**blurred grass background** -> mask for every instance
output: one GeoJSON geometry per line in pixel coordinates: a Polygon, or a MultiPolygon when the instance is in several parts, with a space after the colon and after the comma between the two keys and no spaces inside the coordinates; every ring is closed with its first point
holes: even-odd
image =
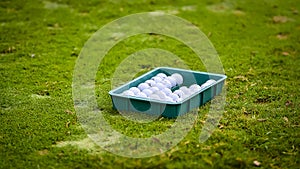
{"type": "MultiPolygon", "coordinates": [[[[266,0],[260,1],[208,0],[202,1],[190,0],[186,1],[168,0],[135,0],[129,1],[113,0],[101,1],[91,0],[87,1],[71,0],[42,1],[2,0],[0,4],[0,79],[0,168],[256,168],[299,168],[300,162],[299,147],[300,143],[299,112],[300,28],[299,16],[300,4],[299,0],[266,0]],[[158,11],[178,16],[191,22],[206,34],[218,52],[227,76],[227,94],[225,111],[218,127],[206,143],[200,144],[198,138],[209,108],[209,103],[199,109],[199,117],[191,131],[183,141],[166,153],[151,158],[133,159],[116,156],[105,151],[95,145],[89,140],[77,121],[73,106],[72,93],[72,74],[77,57],[85,42],[100,28],[111,21],[130,14],[151,11],[158,11]]],[[[174,121],[167,119],[160,119],[150,124],[144,129],[125,119],[111,108],[111,102],[107,94],[114,71],[119,63],[130,54],[139,50],[152,47],[161,48],[172,52],[178,56],[193,70],[203,70],[201,63],[189,49],[177,41],[163,36],[151,35],[139,35],[122,41],[110,51],[99,67],[96,83],[99,87],[97,92],[99,101],[106,113],[106,117],[116,129],[124,133],[138,137],[149,132],[162,132],[174,121]]],[[[152,69],[145,64],[146,70],[152,69]]]]}

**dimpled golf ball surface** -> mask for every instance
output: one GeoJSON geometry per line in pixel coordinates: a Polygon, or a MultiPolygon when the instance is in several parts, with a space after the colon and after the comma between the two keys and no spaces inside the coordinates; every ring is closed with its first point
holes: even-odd
{"type": "Polygon", "coordinates": [[[134,96],[135,95],[132,91],[128,90],[127,90],[123,92],[122,95],[129,96],[134,96]]]}
{"type": "Polygon", "coordinates": [[[191,92],[194,92],[192,93],[197,92],[201,90],[201,87],[197,84],[192,84],[189,88],[191,92]]]}
{"type": "Polygon", "coordinates": [[[157,83],[162,81],[162,78],[156,76],[151,79],[151,80],[155,81],[157,83]]]}
{"type": "Polygon", "coordinates": [[[150,88],[150,86],[146,83],[140,83],[138,86],[138,87],[141,91],[145,89],[150,88]]]}
{"type": "Polygon", "coordinates": [[[181,75],[178,73],[174,73],[170,76],[172,77],[176,80],[176,84],[179,85],[181,85],[183,83],[183,79],[182,75],[181,75]]]}
{"type": "Polygon", "coordinates": [[[205,83],[201,85],[201,88],[205,88],[211,84],[205,83]]]}
{"type": "Polygon", "coordinates": [[[184,92],[180,90],[174,90],[176,91],[172,92],[180,97],[182,97],[184,94],[184,92]]]}
{"type": "Polygon", "coordinates": [[[190,93],[189,87],[188,89],[186,86],[183,86],[178,89],[181,90],[185,95],[189,95],[190,93]]]}
{"type": "Polygon", "coordinates": [[[153,91],[149,89],[145,89],[141,92],[147,95],[146,96],[150,97],[149,96],[153,93],[153,91]]]}
{"type": "Polygon", "coordinates": [[[176,79],[170,76],[169,75],[166,79],[165,77],[165,80],[168,80],[171,84],[172,87],[176,86],[176,79]]]}
{"type": "Polygon", "coordinates": [[[209,80],[207,80],[203,85],[202,83],[201,88],[204,88],[210,85],[215,83],[216,81],[212,79],[209,80]]]}
{"type": "Polygon", "coordinates": [[[211,80],[207,80],[206,83],[212,84],[216,82],[214,79],[209,79],[211,80]]]}
{"type": "Polygon", "coordinates": [[[148,97],[151,99],[156,100],[161,100],[160,96],[159,96],[156,94],[152,94],[148,97]]]}
{"type": "Polygon", "coordinates": [[[154,93],[154,92],[159,91],[159,88],[157,87],[152,87],[148,88],[154,93]]]}
{"type": "Polygon", "coordinates": [[[164,89],[165,88],[167,87],[165,85],[161,83],[157,83],[155,87],[156,87],[160,90],[164,89]]]}
{"type": "Polygon", "coordinates": [[[141,92],[140,92],[134,96],[138,97],[147,98],[147,95],[145,93],[141,92]]]}
{"type": "Polygon", "coordinates": [[[183,99],[182,98],[178,98],[175,102],[181,102],[183,99]]]}
{"type": "Polygon", "coordinates": [[[174,100],[172,101],[177,101],[179,98],[180,97],[176,94],[172,93],[168,96],[174,100]]]}
{"type": "Polygon", "coordinates": [[[140,89],[136,87],[131,87],[129,90],[133,92],[135,96],[136,95],[139,93],[140,93],[140,89]]]}
{"type": "Polygon", "coordinates": [[[166,97],[166,94],[164,92],[160,91],[156,91],[155,94],[158,95],[163,101],[166,97]]]}
{"type": "Polygon", "coordinates": [[[181,99],[185,99],[189,97],[191,94],[184,94],[181,98],[181,99]]]}
{"type": "Polygon", "coordinates": [[[148,80],[144,82],[150,85],[149,86],[153,87],[154,85],[155,87],[156,83],[154,80],[148,80]]]}
{"type": "Polygon", "coordinates": [[[172,92],[171,89],[167,88],[165,88],[160,91],[164,92],[168,97],[172,92]]]}
{"type": "Polygon", "coordinates": [[[162,78],[160,79],[163,79],[167,77],[167,75],[163,73],[160,73],[155,76],[162,78]]]}
{"type": "Polygon", "coordinates": [[[165,101],[171,102],[175,102],[171,97],[167,96],[164,100],[165,101]]]}
{"type": "Polygon", "coordinates": [[[161,83],[165,86],[170,89],[173,87],[170,81],[166,79],[164,79],[161,83]]]}

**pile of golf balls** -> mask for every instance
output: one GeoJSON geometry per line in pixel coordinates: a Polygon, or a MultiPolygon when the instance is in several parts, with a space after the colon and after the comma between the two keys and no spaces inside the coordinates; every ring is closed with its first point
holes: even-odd
{"type": "Polygon", "coordinates": [[[178,73],[174,73],[170,76],[165,75],[167,74],[162,73],[158,73],[157,75],[146,81],[142,83],[135,87],[131,87],[131,88],[123,92],[122,95],[129,96],[133,96],[142,98],[146,98],[155,100],[171,102],[175,102],[173,103],[179,102],[193,94],[210,85],[216,82],[216,81],[211,79],[207,81],[203,84],[201,86],[197,84],[193,84],[188,87],[186,86],[182,86],[178,89],[174,91],[171,90],[173,87],[182,85],[183,83],[183,76],[178,73]]]}

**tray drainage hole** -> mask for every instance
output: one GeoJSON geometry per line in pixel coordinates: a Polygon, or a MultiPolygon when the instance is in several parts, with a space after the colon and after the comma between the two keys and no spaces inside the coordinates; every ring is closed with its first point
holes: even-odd
{"type": "Polygon", "coordinates": [[[138,100],[130,99],[130,103],[137,111],[144,112],[150,109],[151,107],[151,105],[149,101],[142,101],[138,100]]]}

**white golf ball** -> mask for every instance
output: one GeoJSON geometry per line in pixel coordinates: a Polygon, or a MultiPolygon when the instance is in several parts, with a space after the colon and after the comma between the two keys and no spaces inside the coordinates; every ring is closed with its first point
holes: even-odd
{"type": "Polygon", "coordinates": [[[133,92],[135,96],[136,95],[139,93],[140,93],[140,89],[136,87],[131,87],[129,90],[133,92]]]}
{"type": "Polygon", "coordinates": [[[201,88],[205,88],[210,85],[209,83],[205,83],[201,85],[201,88]]]}
{"type": "Polygon", "coordinates": [[[211,80],[208,80],[204,83],[213,84],[217,82],[213,79],[209,79],[211,80]]]}
{"type": "Polygon", "coordinates": [[[201,89],[201,87],[197,84],[192,84],[189,88],[191,92],[195,93],[196,92],[200,91],[201,89]]]}
{"type": "Polygon", "coordinates": [[[173,101],[175,101],[179,99],[179,96],[176,94],[172,93],[169,95],[170,99],[171,97],[173,101]]]}
{"type": "Polygon", "coordinates": [[[176,84],[179,85],[181,85],[183,83],[183,79],[182,75],[179,74],[179,73],[175,73],[170,76],[172,77],[176,80],[176,84]]]}
{"type": "Polygon", "coordinates": [[[159,82],[160,83],[156,83],[155,87],[159,88],[159,90],[161,90],[167,87],[163,84],[159,82]]]}
{"type": "Polygon", "coordinates": [[[122,95],[129,96],[134,96],[135,95],[132,91],[128,90],[127,90],[123,92],[122,95]]]}
{"type": "Polygon", "coordinates": [[[159,91],[159,88],[157,87],[152,87],[148,88],[154,93],[154,92],[159,91]]]}
{"type": "Polygon", "coordinates": [[[161,78],[162,79],[166,78],[168,76],[166,74],[162,73],[158,73],[156,76],[161,78]]]}
{"type": "Polygon", "coordinates": [[[172,87],[176,86],[176,79],[170,76],[169,76],[166,78],[164,79],[167,80],[171,83],[172,87]]]}
{"type": "Polygon", "coordinates": [[[154,80],[146,80],[145,83],[149,84],[149,86],[153,87],[154,85],[155,87],[156,83],[154,80]]]}
{"type": "Polygon", "coordinates": [[[182,98],[178,98],[175,102],[181,102],[183,99],[182,98]]]}
{"type": "Polygon", "coordinates": [[[160,96],[159,96],[156,94],[152,94],[148,97],[151,99],[156,100],[161,100],[160,96]]]}
{"type": "Polygon", "coordinates": [[[153,80],[157,83],[162,81],[162,78],[155,76],[156,77],[152,77],[151,80],[153,80]]]}
{"type": "Polygon", "coordinates": [[[185,87],[187,86],[183,86],[178,89],[184,92],[183,93],[186,95],[189,95],[191,93],[189,89],[190,88],[185,87]]]}
{"type": "Polygon", "coordinates": [[[168,97],[172,92],[171,89],[167,88],[165,88],[160,91],[164,92],[168,97]]]}
{"type": "Polygon", "coordinates": [[[139,87],[140,91],[144,91],[142,90],[147,89],[151,87],[146,83],[140,83],[138,86],[138,89],[139,87]]]}
{"type": "Polygon", "coordinates": [[[153,93],[153,91],[149,89],[145,89],[141,92],[147,95],[146,96],[150,97],[149,96],[153,93]]]}
{"type": "Polygon", "coordinates": [[[211,80],[207,80],[203,85],[202,83],[201,88],[204,88],[211,85],[212,83],[213,85],[216,81],[212,79],[209,79],[211,80]]]}
{"type": "Polygon", "coordinates": [[[166,79],[164,79],[161,83],[165,85],[167,88],[171,89],[172,87],[172,85],[170,81],[166,79]]]}
{"type": "Polygon", "coordinates": [[[164,100],[170,102],[175,102],[171,97],[167,96],[164,100]]]}
{"type": "MultiPolygon", "coordinates": [[[[136,93],[136,97],[148,98],[147,97],[147,95],[145,93],[141,92],[140,91],[137,95],[136,93]]],[[[145,88],[145,90],[146,90],[146,89],[145,88]]]]}
{"type": "Polygon", "coordinates": [[[175,90],[173,93],[177,95],[181,98],[184,94],[184,92],[180,90],[175,90]]]}
{"type": "Polygon", "coordinates": [[[181,97],[183,100],[187,98],[192,94],[185,94],[181,97]]]}
{"type": "Polygon", "coordinates": [[[165,93],[161,91],[157,91],[153,94],[159,95],[158,96],[163,100],[167,97],[165,93]]]}

